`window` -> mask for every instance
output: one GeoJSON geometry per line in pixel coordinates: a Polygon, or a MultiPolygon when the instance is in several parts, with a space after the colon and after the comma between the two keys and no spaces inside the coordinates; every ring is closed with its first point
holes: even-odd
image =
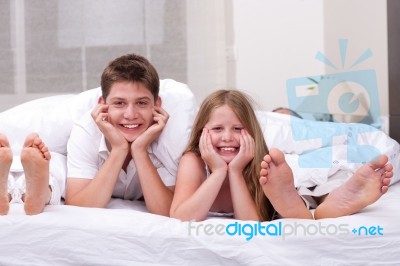
{"type": "Polygon", "coordinates": [[[162,78],[171,78],[184,83],[188,82],[187,73],[186,2],[178,0],[154,0],[150,1],[140,0],[73,0],[13,0],[15,1],[0,1],[0,63],[0,111],[32,99],[50,95],[76,93],[99,86],[102,71],[109,61],[120,55],[133,52],[145,56],[154,64],[162,78]]]}

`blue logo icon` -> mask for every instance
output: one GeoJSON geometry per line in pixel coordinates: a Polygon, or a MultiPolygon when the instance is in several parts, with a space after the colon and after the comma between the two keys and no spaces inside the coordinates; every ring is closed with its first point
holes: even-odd
{"type": "MultiPolygon", "coordinates": [[[[375,70],[371,69],[362,70],[342,72],[330,74],[296,78],[287,80],[287,88],[289,108],[301,113],[329,115],[331,121],[361,123],[355,124],[335,123],[333,127],[331,122],[321,122],[317,125],[328,130],[309,130],[315,125],[315,121],[305,121],[295,118],[291,119],[293,138],[298,141],[316,139],[320,139],[323,149],[315,151],[311,154],[302,154],[299,159],[299,167],[312,168],[328,168],[332,166],[332,143],[334,136],[347,136],[347,162],[358,163],[368,162],[380,154],[379,150],[371,146],[357,144],[357,137],[362,133],[374,131],[381,127],[378,90],[375,70]],[[323,159],[315,160],[316,156],[323,159]]],[[[347,40],[339,40],[342,68],[345,69],[345,64],[347,45],[347,40]]],[[[349,68],[356,66],[372,56],[372,52],[368,48],[349,68]]],[[[337,70],[338,67],[318,51],[316,59],[337,70]]]]}

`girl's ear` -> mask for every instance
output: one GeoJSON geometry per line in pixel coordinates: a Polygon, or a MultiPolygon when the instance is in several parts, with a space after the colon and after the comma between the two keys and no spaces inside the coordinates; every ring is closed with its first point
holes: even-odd
{"type": "Polygon", "coordinates": [[[162,103],[162,101],[161,97],[158,97],[155,103],[155,106],[160,107],[161,107],[162,103]]]}
{"type": "Polygon", "coordinates": [[[102,96],[100,96],[98,100],[98,104],[104,104],[105,102],[102,96]]]}

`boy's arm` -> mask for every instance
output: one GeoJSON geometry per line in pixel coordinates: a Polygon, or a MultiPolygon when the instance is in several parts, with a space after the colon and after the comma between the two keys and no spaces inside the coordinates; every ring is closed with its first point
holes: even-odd
{"type": "Polygon", "coordinates": [[[173,195],[173,187],[166,187],[162,180],[160,176],[155,167],[150,159],[148,152],[139,152],[135,153],[134,160],[139,178],[143,194],[146,205],[150,213],[152,213],[160,215],[169,216],[169,212],[172,201],[173,195]]]}
{"type": "Polygon", "coordinates": [[[169,216],[169,212],[173,196],[173,188],[165,186],[158,172],[150,159],[148,152],[148,148],[155,139],[160,135],[168,120],[169,116],[167,112],[160,107],[154,106],[153,114],[154,120],[154,124],[150,126],[147,130],[134,141],[131,146],[131,153],[136,167],[144,197],[149,212],[160,215],[169,216]]]}
{"type": "Polygon", "coordinates": [[[88,179],[69,177],[68,176],[66,194],[66,204],[87,207],[96,207],[101,208],[106,207],[111,198],[113,191],[123,165],[126,155],[126,151],[115,149],[113,149],[105,162],[101,167],[93,179],[88,179]]]}
{"type": "Polygon", "coordinates": [[[73,127],[68,144],[68,177],[66,193],[66,204],[89,207],[106,207],[111,197],[116,183],[130,148],[125,138],[107,121],[106,105],[102,104],[98,104],[91,114],[93,120],[82,127],[73,127]],[[98,169],[98,145],[95,145],[95,139],[101,138],[101,134],[96,135],[92,132],[98,132],[96,125],[111,146],[111,151],[108,157],[102,165],[98,169]],[[89,179],[82,178],[89,177],[89,179]]]}

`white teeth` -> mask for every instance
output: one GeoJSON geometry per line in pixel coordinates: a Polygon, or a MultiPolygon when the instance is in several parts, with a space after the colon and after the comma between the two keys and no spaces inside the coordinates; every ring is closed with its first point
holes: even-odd
{"type": "Polygon", "coordinates": [[[134,125],[124,125],[122,126],[130,129],[132,129],[138,127],[138,125],[136,124],[134,125]]]}
{"type": "Polygon", "coordinates": [[[221,147],[220,149],[224,151],[234,151],[237,149],[233,147],[221,147]]]}

